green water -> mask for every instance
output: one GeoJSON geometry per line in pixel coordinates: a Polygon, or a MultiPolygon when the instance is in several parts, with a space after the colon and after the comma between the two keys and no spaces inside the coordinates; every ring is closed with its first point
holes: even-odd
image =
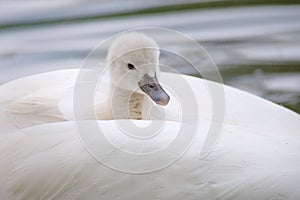
{"type": "MultiPolygon", "coordinates": [[[[114,34],[128,29],[147,26],[165,27],[180,31],[190,36],[203,45],[219,68],[225,84],[242,89],[255,94],[300,113],[300,17],[300,2],[291,0],[285,1],[274,0],[270,1],[247,1],[193,1],[189,3],[182,1],[165,1],[161,2],[139,1],[88,2],[83,1],[79,3],[69,2],[60,4],[56,2],[46,2],[35,7],[33,3],[31,8],[24,2],[13,3],[9,1],[3,1],[0,10],[0,79],[1,83],[20,77],[45,71],[67,68],[77,68],[85,57],[97,43],[114,34]]],[[[173,66],[183,73],[200,76],[183,66],[178,66],[173,66]]],[[[178,49],[183,47],[175,42],[171,45],[178,45],[178,49]]]]}

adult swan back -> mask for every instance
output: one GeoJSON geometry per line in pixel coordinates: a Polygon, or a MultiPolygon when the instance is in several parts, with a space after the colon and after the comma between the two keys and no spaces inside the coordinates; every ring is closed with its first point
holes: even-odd
{"type": "MultiPolygon", "coordinates": [[[[117,104],[119,108],[115,119],[110,107],[107,109],[107,100],[102,98],[103,94],[112,94],[107,90],[101,90],[95,98],[96,121],[108,140],[114,145],[113,149],[104,145],[98,147],[105,156],[98,161],[87,150],[74,128],[75,123],[72,117],[72,93],[78,70],[63,70],[26,77],[0,86],[1,98],[0,122],[1,126],[0,165],[0,199],[146,199],[300,199],[300,192],[297,188],[300,182],[300,118],[297,114],[270,102],[247,93],[225,86],[225,109],[226,117],[224,121],[213,121],[212,115],[213,110],[207,85],[219,84],[205,80],[179,75],[159,72],[157,66],[138,70],[139,64],[133,63],[142,57],[131,56],[120,60],[114,67],[123,67],[116,68],[106,86],[111,87],[110,83],[114,83],[113,77],[122,77],[122,73],[132,72],[117,89],[118,97],[124,97],[126,104],[120,104],[123,100],[118,99],[117,104]],[[199,119],[196,136],[182,155],[171,164],[152,173],[128,173],[120,167],[155,167],[174,154],[174,149],[158,159],[139,159],[140,157],[122,157],[115,153],[121,149],[133,154],[146,155],[146,153],[158,151],[173,142],[181,122],[177,114],[181,112],[171,88],[164,87],[164,80],[176,81],[180,78],[184,79],[192,90],[196,98],[197,116],[188,116],[199,119]],[[147,126],[150,118],[160,121],[161,107],[165,113],[164,125],[159,137],[154,137],[141,143],[135,138],[124,135],[118,126],[118,122],[132,121],[139,127],[147,126]],[[223,123],[222,135],[215,147],[207,157],[199,159],[203,138],[212,123],[223,123]],[[144,108],[154,109],[154,113],[142,112],[144,108]],[[151,92],[151,87],[156,87],[155,92],[151,92]],[[126,96],[131,89],[131,96],[126,96]]],[[[134,33],[139,45],[154,47],[156,44],[146,36],[134,33]]],[[[143,52],[144,58],[151,59],[141,65],[157,62],[158,56],[156,51],[143,52]]],[[[132,35],[123,36],[117,40],[123,44],[129,42],[132,35]]],[[[115,95],[103,95],[111,99],[115,95]]],[[[90,122],[90,116],[82,116],[86,119],[90,122]]]]}

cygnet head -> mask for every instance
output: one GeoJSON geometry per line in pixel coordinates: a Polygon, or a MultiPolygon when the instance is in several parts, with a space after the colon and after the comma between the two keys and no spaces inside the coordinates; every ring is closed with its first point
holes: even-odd
{"type": "Polygon", "coordinates": [[[126,33],[119,36],[115,39],[109,49],[107,57],[107,64],[109,65],[113,87],[133,92],[144,93],[150,97],[154,102],[160,105],[167,105],[170,99],[169,95],[167,94],[161,86],[158,81],[159,71],[159,49],[157,44],[152,39],[145,35],[140,33],[134,32],[126,33]]]}

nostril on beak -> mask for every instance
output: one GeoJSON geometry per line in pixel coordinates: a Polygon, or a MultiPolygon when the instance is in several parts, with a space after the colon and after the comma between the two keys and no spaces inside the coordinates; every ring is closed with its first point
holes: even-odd
{"type": "Polygon", "coordinates": [[[152,84],[149,84],[149,87],[153,89],[154,88],[154,84],[150,83],[152,84]]]}

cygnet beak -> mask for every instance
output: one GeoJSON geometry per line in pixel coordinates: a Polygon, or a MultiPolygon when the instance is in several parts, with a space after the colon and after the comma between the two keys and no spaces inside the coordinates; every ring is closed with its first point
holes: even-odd
{"type": "Polygon", "coordinates": [[[156,74],[152,78],[150,75],[146,74],[145,74],[140,82],[138,82],[138,84],[142,91],[146,93],[156,104],[163,106],[167,105],[170,99],[170,97],[164,90],[159,83],[157,79],[156,74]]]}

